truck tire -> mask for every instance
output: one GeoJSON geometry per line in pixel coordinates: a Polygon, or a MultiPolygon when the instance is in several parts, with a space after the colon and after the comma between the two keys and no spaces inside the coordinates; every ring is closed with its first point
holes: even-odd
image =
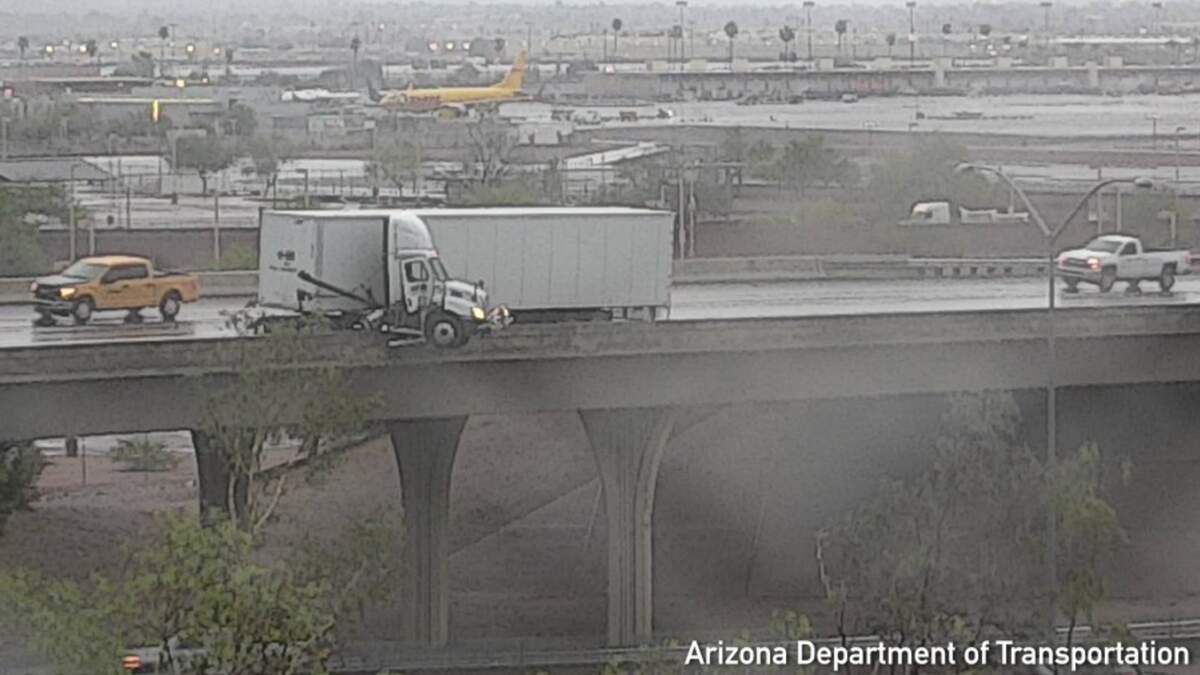
{"type": "Polygon", "coordinates": [[[94,302],[91,298],[86,296],[76,300],[73,304],[71,313],[75,324],[80,325],[87,324],[95,310],[94,302]]]}
{"type": "Polygon", "coordinates": [[[1064,279],[1065,288],[1067,293],[1078,293],[1078,286],[1079,282],[1078,279],[1068,277],[1064,279]]]}
{"type": "Polygon", "coordinates": [[[1169,292],[1175,284],[1176,279],[1175,275],[1176,271],[1174,265],[1165,265],[1162,270],[1158,281],[1161,291],[1165,293],[1169,292]]]}
{"type": "Polygon", "coordinates": [[[1108,293],[1113,287],[1117,279],[1117,271],[1115,267],[1107,267],[1102,270],[1098,285],[1101,293],[1108,293]]]}
{"type": "Polygon", "coordinates": [[[462,321],[456,317],[442,312],[434,312],[427,317],[425,331],[427,341],[441,349],[453,348],[465,344],[467,340],[462,321]]]}
{"type": "Polygon", "coordinates": [[[182,303],[182,299],[179,293],[175,291],[169,291],[161,300],[159,304],[159,311],[164,322],[174,322],[174,321],[181,309],[182,303]]]}

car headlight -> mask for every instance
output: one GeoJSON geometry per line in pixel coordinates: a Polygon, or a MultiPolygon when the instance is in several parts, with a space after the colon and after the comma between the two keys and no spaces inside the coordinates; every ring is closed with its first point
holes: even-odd
{"type": "Polygon", "coordinates": [[[76,293],[76,289],[68,287],[59,289],[59,293],[60,297],[64,300],[70,300],[76,293]]]}
{"type": "Polygon", "coordinates": [[[478,306],[472,306],[471,311],[471,315],[474,320],[478,322],[483,322],[486,318],[486,313],[482,307],[478,306]]]}

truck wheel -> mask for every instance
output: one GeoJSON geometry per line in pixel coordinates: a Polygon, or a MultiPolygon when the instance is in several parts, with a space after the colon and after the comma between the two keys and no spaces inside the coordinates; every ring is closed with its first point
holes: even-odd
{"type": "Polygon", "coordinates": [[[72,309],[72,314],[75,324],[80,325],[86,324],[91,318],[95,308],[92,299],[88,297],[77,299],[73,304],[72,309]]]}
{"type": "Polygon", "coordinates": [[[181,309],[182,299],[178,292],[173,291],[166,294],[159,303],[159,310],[164,322],[173,322],[181,309]]]}
{"type": "Polygon", "coordinates": [[[1110,291],[1115,284],[1117,277],[1117,271],[1115,267],[1107,267],[1102,270],[1098,285],[1101,293],[1106,293],[1110,291]]]}
{"type": "Polygon", "coordinates": [[[1077,279],[1071,278],[1064,279],[1065,288],[1068,293],[1077,293],[1079,283],[1077,279]]]}
{"type": "Polygon", "coordinates": [[[1175,268],[1171,265],[1165,265],[1162,270],[1159,279],[1160,290],[1165,293],[1170,291],[1175,284],[1175,268]]]}
{"type": "Polygon", "coordinates": [[[449,314],[438,312],[428,317],[425,329],[427,340],[438,348],[453,348],[466,342],[465,333],[461,320],[449,314]]]}

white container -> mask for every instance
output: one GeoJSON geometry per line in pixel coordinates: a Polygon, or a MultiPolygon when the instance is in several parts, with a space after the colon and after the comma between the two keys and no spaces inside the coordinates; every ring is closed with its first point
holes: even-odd
{"type": "Polygon", "coordinates": [[[426,209],[412,210],[264,211],[260,218],[259,303],[282,309],[328,312],[361,309],[364,303],[306,282],[297,273],[301,270],[329,285],[386,306],[399,299],[400,261],[410,256],[439,257],[450,276],[472,282],[483,280],[489,300],[531,317],[535,312],[554,318],[556,312],[603,312],[621,316],[665,316],[669,298],[674,214],[666,211],[613,207],[585,208],[520,208],[426,209]]]}
{"type": "Polygon", "coordinates": [[[668,307],[672,258],[673,212],[617,207],[576,208],[526,207],[522,208],[426,209],[412,211],[428,226],[441,259],[457,278],[484,281],[490,299],[517,312],[568,310],[615,310],[619,316],[626,310],[664,310],[668,307]]]}

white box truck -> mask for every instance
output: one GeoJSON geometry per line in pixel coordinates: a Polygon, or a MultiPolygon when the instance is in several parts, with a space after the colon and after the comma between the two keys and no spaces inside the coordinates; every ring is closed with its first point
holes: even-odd
{"type": "Polygon", "coordinates": [[[666,318],[669,302],[674,214],[669,211],[616,207],[422,208],[409,212],[427,224],[445,266],[464,278],[480,280],[491,296],[506,305],[517,322],[607,318],[666,318]]]}
{"type": "Polygon", "coordinates": [[[285,211],[260,211],[259,282],[258,302],[262,307],[324,315],[344,327],[377,329],[395,336],[398,342],[426,340],[441,348],[463,345],[471,335],[503,325],[509,320],[505,307],[488,308],[486,291],[478,285],[452,279],[437,254],[431,234],[423,221],[413,213],[401,210],[285,211]]]}

